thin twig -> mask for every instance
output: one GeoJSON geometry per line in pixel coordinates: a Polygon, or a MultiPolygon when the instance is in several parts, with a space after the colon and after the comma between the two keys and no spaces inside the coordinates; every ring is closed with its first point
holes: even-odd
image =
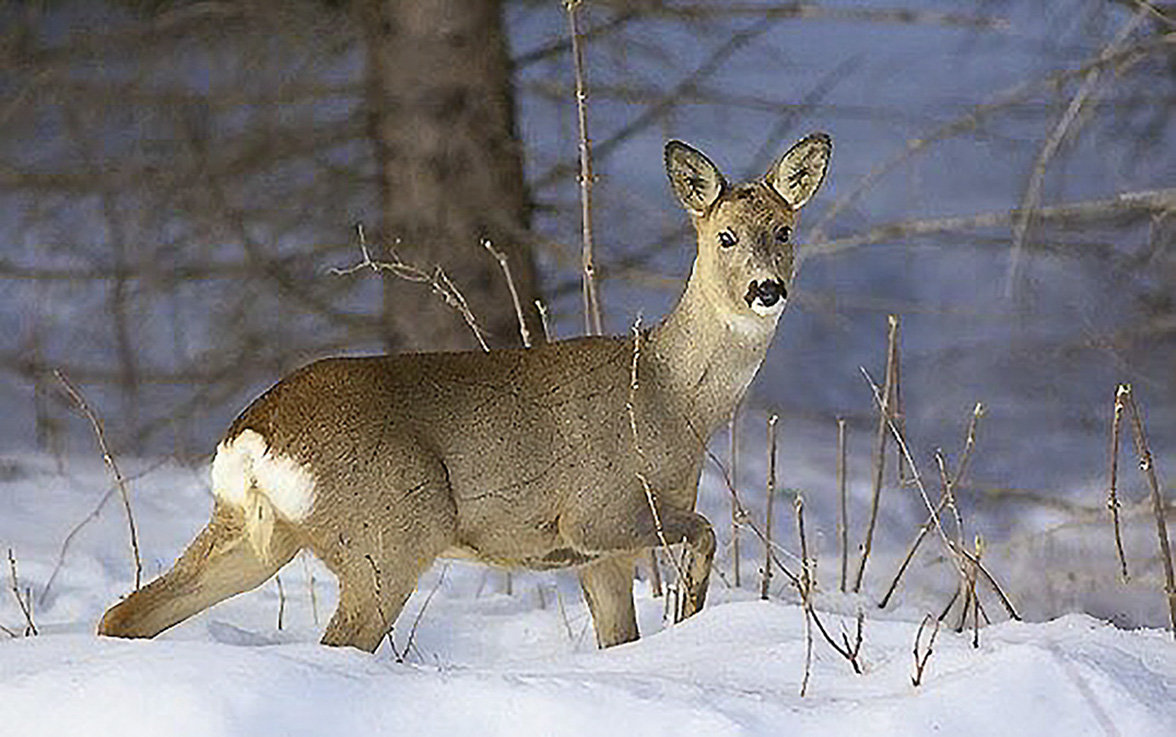
{"type": "Polygon", "coordinates": [[[12,548],[8,548],[8,559],[10,564],[11,584],[11,590],[26,621],[26,625],[25,636],[34,635],[39,634],[33,620],[31,596],[31,592],[26,596],[22,596],[19,587],[16,560],[12,548]]]}
{"type": "Polygon", "coordinates": [[[572,55],[578,128],[579,174],[582,234],[582,248],[581,257],[583,308],[585,320],[585,330],[588,335],[602,335],[600,307],[595,278],[594,246],[591,220],[592,210],[592,187],[594,178],[591,155],[591,144],[588,131],[587,110],[587,95],[584,76],[583,52],[577,18],[577,12],[581,0],[568,0],[565,4],[568,20],[572,55]]]}
{"type": "Polygon", "coordinates": [[[840,544],[841,571],[840,582],[840,589],[844,594],[847,589],[848,565],[848,515],[847,492],[847,433],[846,422],[844,418],[838,418],[836,480],[838,491],[839,504],[838,533],[840,544]]]}
{"type": "Polygon", "coordinates": [[[535,305],[539,315],[541,324],[543,330],[545,341],[548,343],[552,342],[552,334],[550,329],[548,309],[542,300],[536,298],[535,305]]]}
{"type": "MultiPolygon", "coordinates": [[[[810,239],[806,246],[808,256],[825,256],[873,245],[900,241],[909,242],[920,237],[990,228],[1010,226],[1025,214],[1020,209],[981,213],[971,215],[898,221],[875,226],[858,233],[831,239],[810,239]]],[[[1032,215],[1037,222],[1067,223],[1085,223],[1130,215],[1139,217],[1166,212],[1176,207],[1176,188],[1117,193],[1109,198],[1077,201],[1040,207],[1032,215]]]]}
{"type": "Polygon", "coordinates": [[[497,250],[489,239],[482,239],[482,245],[498,262],[506,280],[516,314],[521,339],[525,348],[531,348],[532,344],[530,332],[526,324],[519,297],[505,253],[497,250]]]}
{"type": "Polygon", "coordinates": [[[887,427],[892,422],[892,406],[891,401],[895,375],[899,321],[897,315],[888,315],[886,380],[879,409],[879,415],[874,452],[874,477],[870,512],[864,540],[853,587],[855,593],[860,591],[865,570],[872,547],[872,541],[878,514],[881,489],[883,484],[885,461],[885,448],[888,436],[887,427]]]}
{"type": "Polygon", "coordinates": [[[924,616],[916,633],[913,650],[914,660],[914,671],[911,678],[912,685],[916,687],[920,686],[926,666],[932,653],[935,640],[939,630],[940,621],[929,614],[924,616]],[[933,627],[924,652],[920,654],[920,643],[923,631],[928,623],[933,623],[933,627]]]}
{"type": "MultiPolygon", "coordinates": [[[[732,497],[731,504],[731,532],[734,586],[737,590],[741,585],[741,568],[738,506],[736,500],[732,497]]],[[[729,421],[729,463],[730,473],[734,482],[738,482],[738,426],[739,406],[737,402],[729,421]]]]}
{"type": "Polygon", "coordinates": [[[1120,443],[1120,430],[1125,398],[1129,391],[1126,386],[1121,384],[1117,387],[1113,412],[1109,459],[1109,487],[1107,501],[1107,506],[1110,511],[1114,530],[1116,548],[1121,567],[1121,573],[1124,583],[1130,579],[1121,534],[1119,511],[1120,507],[1117,492],[1117,465],[1120,443]]]}
{"type": "MultiPolygon", "coordinates": [[[[441,570],[437,581],[426,597],[420,608],[417,612],[410,629],[408,637],[402,652],[406,657],[414,645],[414,641],[416,632],[426,610],[442,584],[446,574],[449,569],[449,565],[447,562],[441,570]]],[[[404,658],[398,658],[398,662],[402,662],[404,658]]]]}
{"type": "Polygon", "coordinates": [[[304,573],[304,577],[307,583],[312,613],[312,620],[316,628],[319,624],[319,618],[317,602],[316,583],[314,573],[310,566],[308,554],[304,551],[301,557],[304,573]]]}
{"type": "MultiPolygon", "coordinates": [[[[774,414],[769,417],[767,424],[768,452],[768,470],[766,490],[765,540],[765,557],[761,581],[760,599],[768,600],[772,574],[770,545],[772,532],[772,524],[773,500],[775,495],[776,479],[776,428],[778,416],[774,414]]],[[[802,581],[805,580],[807,564],[802,551],[802,581]]]]}
{"type": "Polygon", "coordinates": [[[114,476],[125,509],[129,531],[130,544],[134,566],[134,590],[139,590],[141,584],[142,566],[139,550],[136,526],[126,482],[106,441],[102,421],[91,408],[81,393],[60,370],[55,370],[54,374],[64,387],[72,400],[92,425],[104,461],[114,476]]]}
{"type": "Polygon", "coordinates": [[[1141,415],[1130,385],[1124,384],[1126,391],[1125,402],[1131,416],[1133,435],[1140,468],[1150,489],[1161,559],[1165,575],[1165,587],[1169,608],[1171,626],[1174,637],[1176,637],[1176,580],[1165,521],[1163,496],[1156,474],[1154,460],[1149,447],[1141,415]]]}
{"type": "Polygon", "coordinates": [[[856,634],[854,644],[849,644],[847,636],[843,637],[844,642],[840,643],[830,635],[811,603],[808,608],[811,613],[813,621],[828,644],[839,654],[849,662],[855,673],[862,674],[862,669],[859,660],[860,650],[863,640],[864,613],[860,610],[856,617],[856,634]]]}
{"type": "Polygon", "coordinates": [[[978,401],[971,412],[971,418],[968,422],[968,431],[954,476],[949,476],[946,463],[940,450],[935,450],[935,460],[940,470],[940,500],[936,506],[933,515],[929,515],[907,549],[907,553],[891,581],[886,593],[878,604],[878,608],[885,609],[898,586],[898,582],[906,571],[920,546],[937,519],[943,514],[943,510],[949,508],[954,512],[956,525],[956,543],[963,545],[963,519],[955,499],[955,491],[967,471],[971,453],[976,446],[976,425],[984,415],[984,406],[978,401]]]}
{"type": "MultiPolygon", "coordinates": [[[[57,577],[63,568],[67,554],[75,538],[85,526],[99,517],[101,511],[109,500],[119,489],[117,483],[112,483],[88,515],[76,524],[65,537],[59,550],[54,568],[48,579],[37,600],[39,606],[43,607],[46,603],[50,592],[57,577]]],[[[126,478],[127,483],[144,477],[170,462],[170,458],[164,458],[147,468],[126,478]]]]}
{"type": "Polygon", "coordinates": [[[813,639],[812,629],[814,617],[814,613],[810,606],[805,605],[803,608],[804,614],[805,649],[804,670],[799,694],[802,698],[806,695],[809,681],[810,681],[813,651],[813,639]]]}
{"type": "Polygon", "coordinates": [[[328,269],[330,273],[337,276],[351,275],[362,269],[370,269],[375,272],[387,271],[404,280],[427,285],[451,308],[460,314],[472,332],[483,351],[489,352],[489,347],[485,340],[483,330],[478,324],[465,298],[438,264],[431,275],[422,269],[402,261],[393,249],[388,249],[392,261],[373,261],[366,243],[363,225],[359,224],[357,230],[363,260],[349,267],[328,269]]]}
{"type": "Polygon", "coordinates": [[[656,548],[649,549],[649,556],[648,560],[650,569],[652,596],[659,599],[664,593],[661,571],[656,548]]]}
{"type": "MultiPolygon", "coordinates": [[[[935,527],[946,549],[953,559],[959,571],[964,571],[965,560],[973,563],[997,595],[1011,618],[1017,620],[1021,619],[1010,600],[994,577],[971,553],[948,538],[944,530],[938,513],[930,500],[917,467],[913,460],[904,437],[894,424],[890,422],[890,429],[912,471],[912,479],[926,508],[931,514],[935,527]]],[[[883,404],[882,395],[877,385],[864,367],[858,367],[873,391],[876,403],[880,408],[883,404]]]]}
{"type": "MultiPolygon", "coordinates": [[[[706,445],[704,440],[694,427],[690,427],[705,456],[719,471],[721,477],[737,509],[736,513],[741,524],[746,526],[766,548],[773,549],[778,548],[767,537],[755,522],[750,513],[740,500],[727,469],[717,455],[706,445]]],[[[786,575],[794,588],[800,589],[801,583],[799,576],[791,571],[780,559],[773,554],[772,559],[775,567],[786,575]]],[[[779,547],[782,552],[788,552],[779,547]]]]}
{"type": "Polygon", "coordinates": [[[279,598],[279,605],[277,615],[277,630],[282,631],[284,627],[284,615],[286,600],[283,583],[280,574],[275,576],[279,598]]]}
{"type": "MultiPolygon", "coordinates": [[[[1103,67],[1097,64],[1091,67],[1065,110],[1044,142],[1033,167],[1020,208],[1021,215],[1014,224],[1011,257],[1005,285],[1005,297],[1011,297],[1018,280],[1026,236],[1035,210],[1040,202],[1047,167],[1059,149],[1083,108],[1092,97],[1099,81],[1103,67]]],[[[1096,59],[1100,61],[1110,58],[1117,53],[1130,35],[1143,20],[1146,14],[1141,10],[1126,21],[1112,41],[1100,51],[1096,59]]]]}
{"type": "Polygon", "coordinates": [[[839,214],[851,206],[858,198],[900,165],[937,143],[978,127],[988,118],[996,113],[1023,102],[1042,90],[1053,89],[1068,80],[1084,76],[1094,69],[1122,64],[1151,51],[1163,52],[1169,45],[1163,41],[1139,44],[1121,50],[1105,58],[1100,58],[1074,69],[1063,70],[1038,79],[1020,82],[994,96],[991,101],[976,105],[967,112],[920,135],[907,140],[905,145],[898,153],[875,166],[829,206],[810,232],[809,240],[813,245],[824,241],[825,230],[839,214]]]}
{"type": "Polygon", "coordinates": [[[676,557],[669,553],[669,544],[665,536],[655,497],[647,476],[642,469],[647,463],[644,451],[640,443],[636,415],[635,400],[639,385],[638,368],[640,357],[641,336],[640,327],[640,316],[635,321],[632,329],[633,335],[633,351],[631,365],[629,393],[626,404],[633,445],[639,461],[639,467],[635,474],[644,492],[655,525],[656,535],[663,550],[674,566],[680,589],[686,581],[684,570],[676,557]]]}

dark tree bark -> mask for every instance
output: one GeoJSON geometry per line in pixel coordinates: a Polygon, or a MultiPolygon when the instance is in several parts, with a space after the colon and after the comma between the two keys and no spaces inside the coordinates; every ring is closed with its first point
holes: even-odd
{"type": "MultiPolygon", "coordinates": [[[[533,303],[537,295],[535,271],[528,240],[529,206],[523,175],[521,145],[515,134],[511,68],[500,0],[357,0],[356,8],[365,49],[368,131],[374,146],[381,211],[373,246],[393,246],[404,260],[426,269],[439,264],[463,293],[491,345],[516,345],[520,342],[514,305],[499,265],[480,244],[485,237],[506,254],[532,334],[541,335],[533,303]]],[[[384,289],[385,340],[391,350],[470,348],[476,344],[468,327],[458,315],[426,287],[387,274],[384,289]]]]}

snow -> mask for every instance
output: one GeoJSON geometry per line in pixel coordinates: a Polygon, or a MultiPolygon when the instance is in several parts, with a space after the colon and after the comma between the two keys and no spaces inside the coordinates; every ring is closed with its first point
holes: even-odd
{"type": "MultiPolygon", "coordinates": [[[[1080,613],[1036,623],[1002,621],[980,630],[980,647],[973,649],[971,632],[940,631],[920,687],[912,686],[916,607],[881,616],[867,603],[861,675],[817,637],[807,696],[798,695],[805,670],[805,623],[802,609],[787,594],[759,602],[750,587],[736,591],[716,579],[706,609],[682,624],[666,626],[662,604],[642,581],[637,584],[642,640],[605,651],[595,650],[587,614],[572,576],[514,572],[507,594],[505,574],[464,563],[438,564],[426,574],[395,629],[396,654],[387,644],[375,655],[320,646],[310,596],[312,574],[320,623],[333,607],[333,580],[316,561],[297,559],[283,571],[284,627],[277,630],[278,590],[272,581],[190,620],[152,642],[97,638],[92,631],[103,609],[130,587],[132,578],[124,521],[116,498],[76,535],[51,591],[40,601],[64,538],[108,490],[108,477],[98,462],[70,459],[64,474],[43,456],[0,459],[0,545],[13,548],[22,587],[32,586],[39,636],[0,638],[0,734],[11,735],[496,735],[1125,735],[1171,735],[1176,728],[1176,641],[1163,630],[1122,630],[1080,613]]],[[[206,520],[211,500],[204,472],[126,461],[147,577],[159,573],[206,520]]],[[[852,628],[856,599],[825,591],[819,603],[833,633],[852,628]]],[[[24,621],[9,591],[0,601],[0,624],[21,635],[24,621]]]]}

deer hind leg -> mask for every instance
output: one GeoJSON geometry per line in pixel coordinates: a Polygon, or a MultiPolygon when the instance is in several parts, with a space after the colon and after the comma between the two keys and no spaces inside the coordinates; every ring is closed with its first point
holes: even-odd
{"type": "Polygon", "coordinates": [[[276,519],[262,547],[249,537],[246,528],[245,511],[240,507],[217,500],[212,518],[206,527],[189,545],[170,571],[107,610],[98,628],[99,635],[134,638],[149,638],[229,597],[255,588],[265,582],[294,556],[301,546],[289,524],[276,519]]]}
{"type": "Polygon", "coordinates": [[[582,591],[592,616],[598,647],[604,648],[636,640],[639,636],[632,592],[633,573],[636,558],[628,553],[617,556],[610,556],[583,566],[578,570],[582,591]]]}
{"type": "Polygon", "coordinates": [[[323,645],[352,646],[373,653],[390,630],[417,584],[418,578],[446,548],[450,548],[457,538],[457,514],[442,463],[415,449],[406,449],[398,461],[399,472],[393,479],[388,476],[350,479],[351,483],[366,487],[361,508],[348,509],[335,518],[336,505],[324,505],[323,517],[309,521],[316,530],[311,543],[312,548],[339,580],[339,603],[322,636],[323,645]]]}

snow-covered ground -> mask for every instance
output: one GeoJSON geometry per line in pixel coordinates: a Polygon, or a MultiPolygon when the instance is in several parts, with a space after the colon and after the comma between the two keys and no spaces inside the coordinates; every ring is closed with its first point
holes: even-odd
{"type": "MultiPolygon", "coordinates": [[[[276,581],[216,607],[150,642],[99,639],[91,633],[102,611],[132,585],[125,525],[116,498],[75,535],[52,587],[45,592],[63,541],[110,487],[105,470],[96,461],[70,459],[65,470],[43,456],[0,457],[0,545],[14,551],[22,589],[31,586],[38,637],[0,636],[0,734],[7,735],[632,735],[1170,735],[1176,732],[1176,640],[1161,630],[1125,631],[1078,613],[1039,623],[1000,622],[981,630],[978,650],[969,633],[940,632],[920,687],[911,684],[918,596],[884,618],[868,603],[860,676],[820,638],[815,641],[808,695],[800,697],[806,644],[803,612],[784,588],[770,602],[757,601],[751,585],[736,591],[716,576],[706,610],[681,625],[663,625],[663,602],[637,583],[643,640],[606,651],[596,651],[587,614],[572,576],[515,572],[508,583],[505,574],[462,563],[439,564],[427,573],[394,632],[397,654],[387,644],[375,655],[318,646],[317,637],[334,604],[334,582],[317,562],[298,558],[282,573],[283,629],[277,630],[280,596],[276,581]]],[[[146,577],[158,573],[205,522],[210,503],[205,474],[187,468],[123,461],[132,483],[146,577]]],[[[837,632],[851,624],[855,600],[826,592],[824,620],[837,632]]],[[[0,625],[23,635],[23,618],[10,591],[0,597],[0,625]]],[[[703,500],[714,520],[721,501],[709,476],[703,500]]]]}

